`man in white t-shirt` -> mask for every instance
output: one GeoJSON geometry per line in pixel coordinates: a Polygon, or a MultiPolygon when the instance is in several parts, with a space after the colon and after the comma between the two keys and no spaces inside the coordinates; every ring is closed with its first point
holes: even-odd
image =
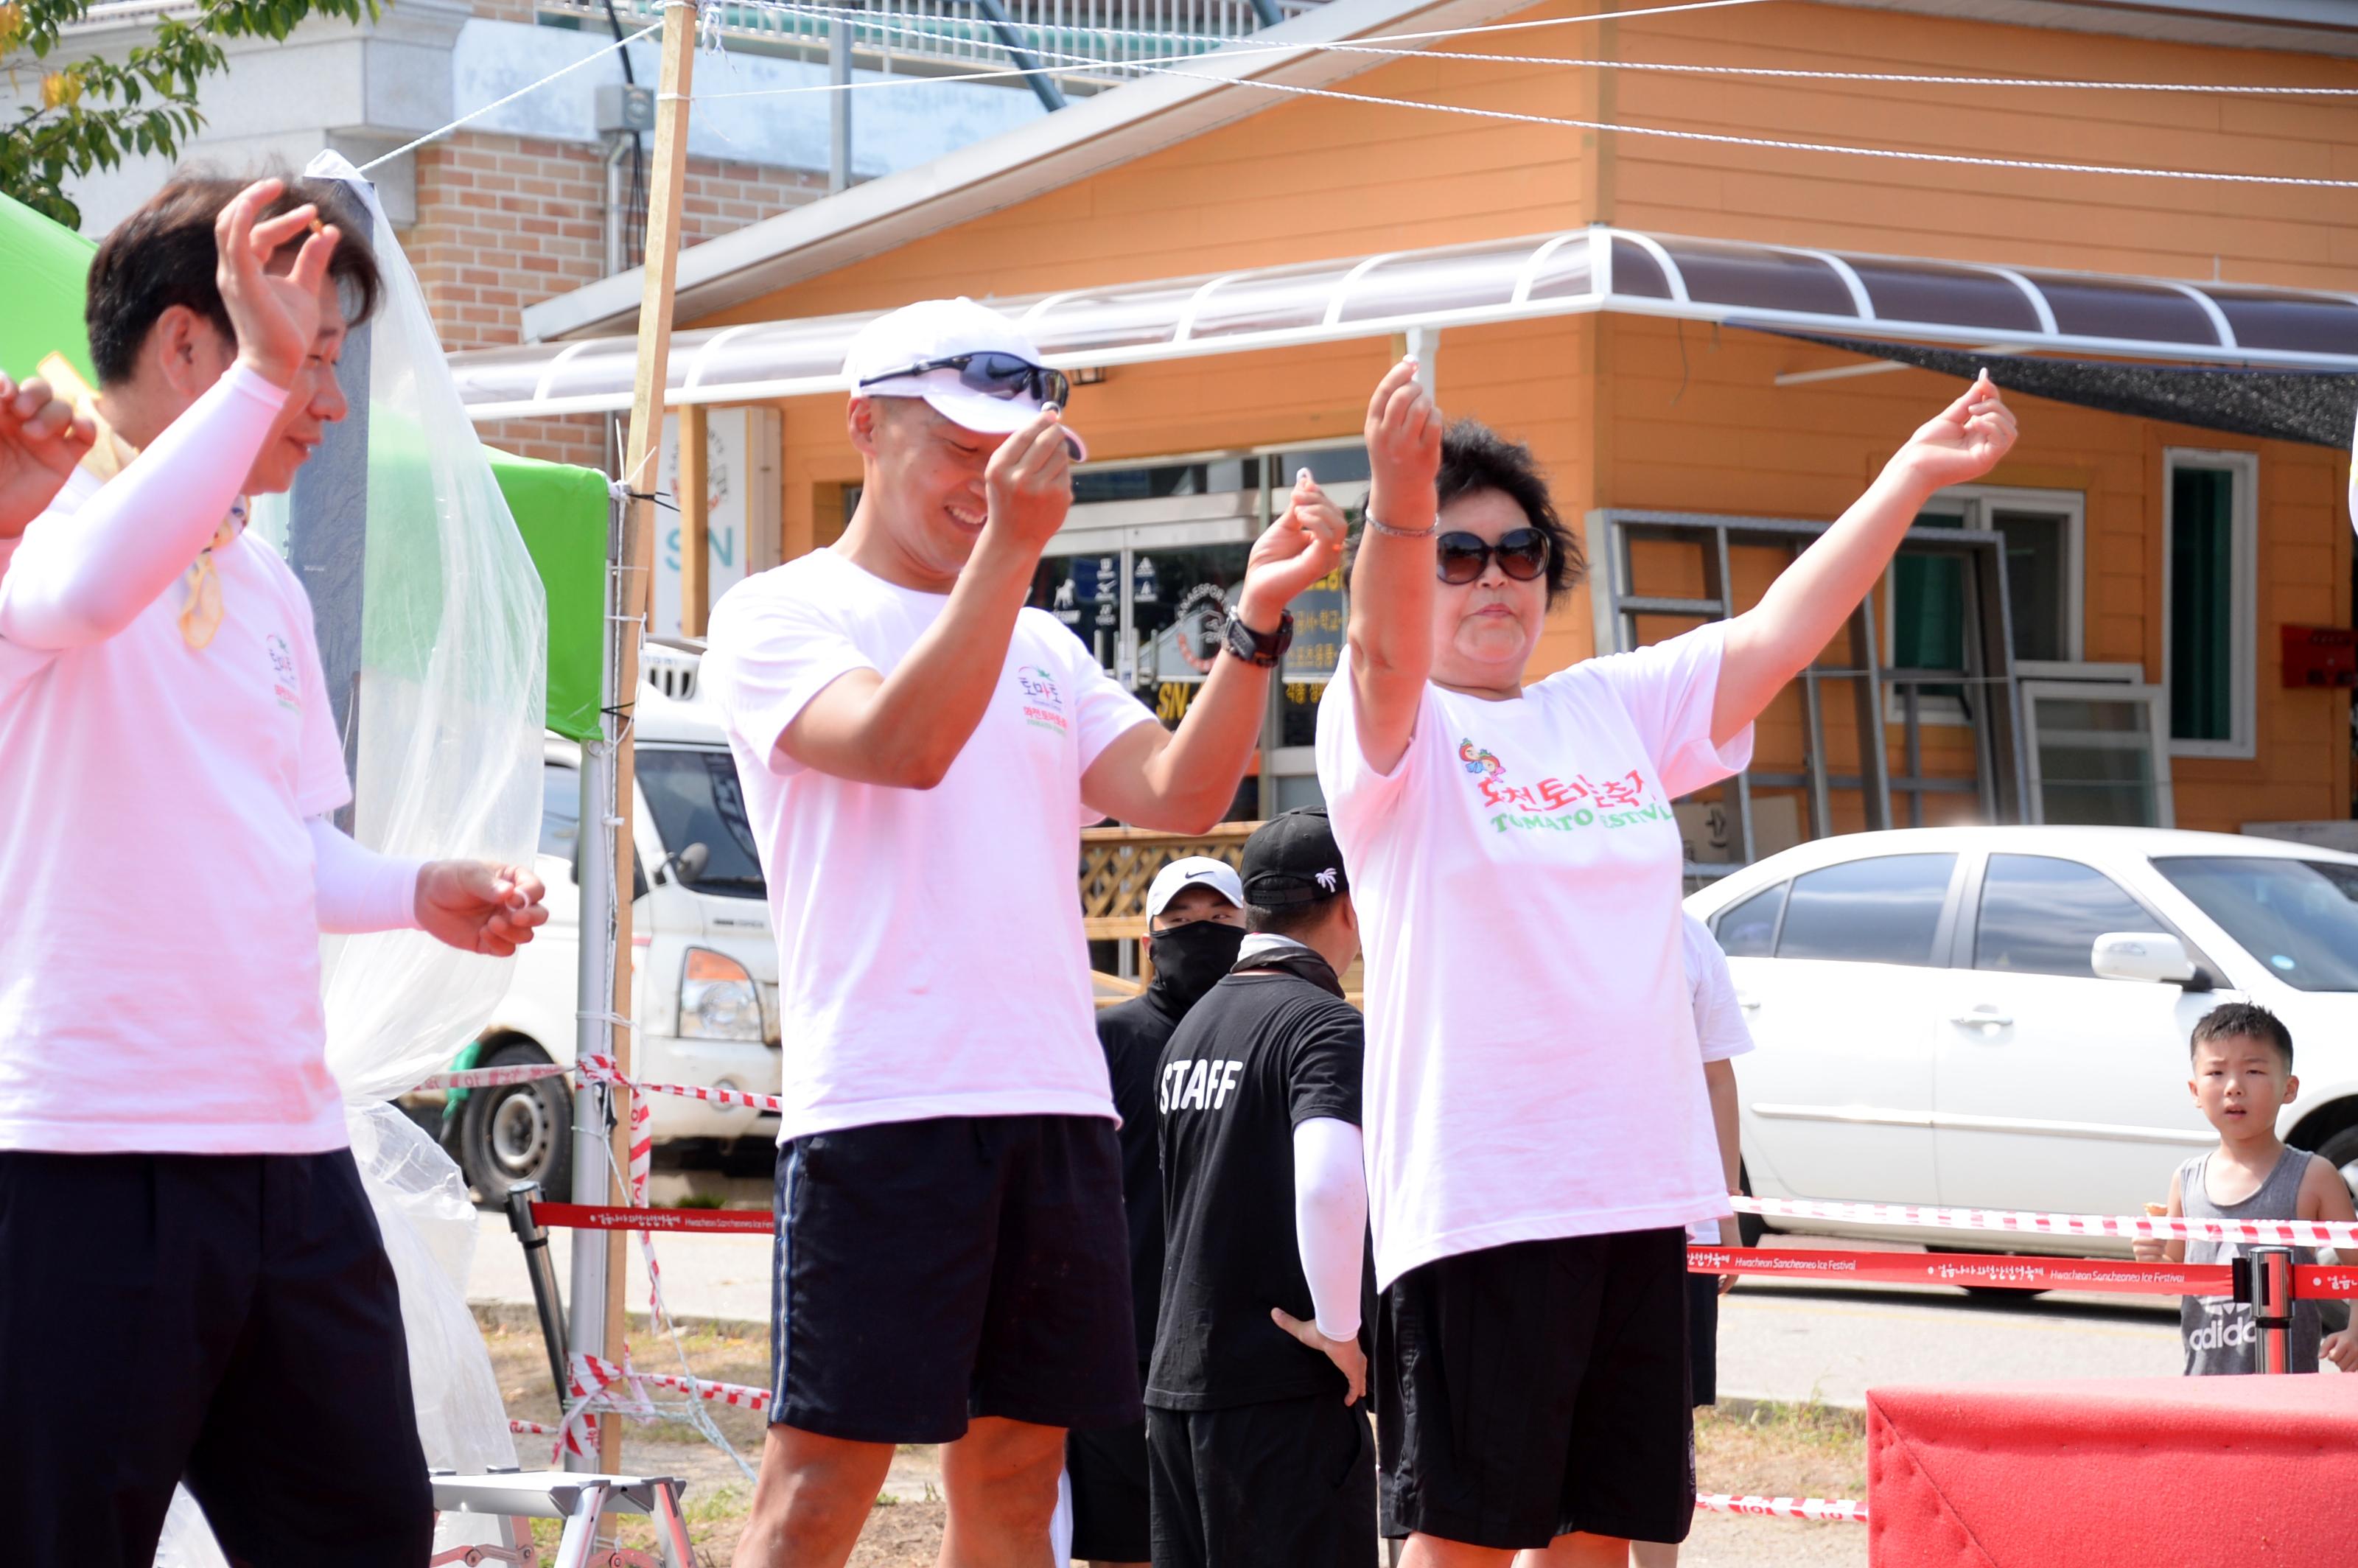
{"type": "Polygon", "coordinates": [[[840,542],[741,583],[715,607],[703,676],[729,731],[780,935],[783,1054],[772,1419],[740,1568],[833,1568],[847,1559],[899,1443],[941,1443],[949,1520],[945,1562],[1034,1566],[1045,1560],[1065,1430],[1136,1422],[1141,1414],[1113,1103],[1098,1044],[1075,876],[1078,828],[1103,816],[1168,830],[1202,831],[1227,810],[1260,733],[1269,680],[1291,633],[1286,603],[1339,559],[1341,521],[1330,507],[1294,506],[1259,540],[1232,603],[1222,653],[1176,731],[1164,731],[1061,622],[1027,604],[1043,548],[1065,521],[1080,444],[1060,422],[1066,385],[1010,320],[969,300],[931,300],[866,327],[848,356],[849,435],[863,461],[860,504],[840,542]]]}
{"type": "Polygon", "coordinates": [[[1692,1525],[1683,1227],[1728,1213],[1679,950],[1681,849],[1671,803],[1747,765],[1753,719],[1834,634],[1882,573],[1920,506],[1941,487],[1980,478],[2012,445],[2014,418],[1985,379],[1908,438],[1869,489],[1738,616],[1524,682],[1549,611],[1585,567],[1530,450],[1469,420],[1447,428],[1404,362],[1378,387],[1367,425],[1372,486],[1350,589],[1349,658],[1319,705],[1317,768],[1362,917],[1368,1018],[1366,1138],[1379,1309],[1376,1357],[1387,1518],[1409,1534],[1410,1568],[1501,1568],[1518,1550],[1550,1566],[1626,1564],[1628,1540],[1682,1541],[1692,1525]]]}
{"type": "Polygon", "coordinates": [[[245,494],[284,490],[343,406],[333,369],[348,327],[374,303],[377,270],[335,187],[180,178],[116,227],[93,256],[86,309],[98,375],[86,458],[10,555],[0,595],[0,1468],[16,1488],[8,1535],[22,1562],[146,1568],[176,1484],[186,1481],[231,1561],[261,1568],[417,1568],[430,1550],[433,1518],[395,1282],[348,1145],[341,1098],[325,1063],[319,934],[422,927],[459,947],[505,955],[545,918],[530,872],[467,862],[399,860],[364,851],[323,819],[351,798],[304,590],[287,563],[243,532],[245,494]]]}
{"type": "MultiPolygon", "coordinates": [[[[1727,960],[1708,926],[1691,913],[1682,913],[1682,957],[1712,1115],[1714,1151],[1728,1194],[1739,1193],[1741,1178],[1738,1104],[1733,1058],[1755,1049],[1727,960]]],[[[1686,1274],[1691,1403],[1696,1407],[1715,1404],[1718,1298],[1735,1284],[1737,1276],[1692,1273],[1686,1274]]],[[[1686,1238],[1693,1246],[1736,1248],[1742,1243],[1737,1220],[1732,1216],[1690,1222],[1686,1238]]],[[[1680,1549],[1677,1543],[1633,1540],[1630,1544],[1631,1568],[1676,1568],[1680,1549]]]]}

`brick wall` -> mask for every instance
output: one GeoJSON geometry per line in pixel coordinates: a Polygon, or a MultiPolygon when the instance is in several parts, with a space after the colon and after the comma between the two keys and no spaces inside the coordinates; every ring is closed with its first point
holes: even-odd
{"type": "MultiPolygon", "coordinates": [[[[446,350],[453,352],[517,344],[524,307],[597,281],[604,275],[604,168],[600,150],[592,146],[498,134],[461,132],[417,152],[417,222],[402,237],[446,350]]],[[[691,157],[683,190],[683,243],[692,245],[746,226],[825,194],[825,174],[691,157]]],[[[603,442],[596,417],[512,421],[484,429],[487,439],[521,454],[599,467],[603,442]]]]}

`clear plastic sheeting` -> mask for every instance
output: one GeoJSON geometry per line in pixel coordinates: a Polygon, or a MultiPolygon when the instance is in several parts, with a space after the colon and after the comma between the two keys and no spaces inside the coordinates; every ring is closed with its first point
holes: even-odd
{"type": "MultiPolygon", "coordinates": [[[[2358,369],[2358,295],[2019,269],[1998,265],[1597,229],[990,300],[1023,321],[1046,357],[1062,367],[1110,365],[1387,335],[1406,330],[1608,311],[1975,345],[2300,369],[2358,369]]],[[[843,353],[872,312],[682,331],[673,338],[667,402],[730,403],[841,390],[843,353]]],[[[480,420],[628,407],[636,344],[618,336],[461,354],[450,362],[471,417],[480,420]]]]}
{"type": "MultiPolygon", "coordinates": [[[[372,190],[362,182],[387,291],[371,330],[366,582],[357,703],[356,838],[387,854],[531,863],[537,842],[541,799],[546,624],[542,585],[450,379],[419,287],[372,190]]],[[[352,1149],[400,1290],[419,1433],[429,1465],[473,1471],[517,1463],[499,1390],[464,1292],[477,1225],[462,1176],[443,1151],[386,1102],[441,1068],[490,1017],[512,974],[506,962],[456,951],[416,931],[324,939],[322,956],[329,1061],[345,1098],[352,1149]]],[[[180,1493],[168,1519],[158,1568],[216,1568],[223,1562],[193,1502],[180,1493]]],[[[283,549],[287,535],[284,497],[257,507],[256,528],[283,549]]],[[[488,1520],[445,1520],[440,1545],[488,1541],[488,1520]]],[[[313,159],[307,175],[359,181],[347,161],[330,152],[313,159]]]]}

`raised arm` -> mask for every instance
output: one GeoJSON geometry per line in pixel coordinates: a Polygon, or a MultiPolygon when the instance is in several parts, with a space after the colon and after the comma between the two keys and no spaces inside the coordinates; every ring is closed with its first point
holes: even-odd
{"type": "MultiPolygon", "coordinates": [[[[1174,731],[1140,723],[1107,746],[1083,777],[1083,800],[1092,808],[1133,826],[1185,833],[1202,832],[1218,821],[1230,804],[1260,733],[1271,670],[1223,654],[1174,731]]],[[[1299,476],[1286,512],[1255,541],[1235,611],[1247,629],[1264,636],[1276,633],[1285,609],[1300,592],[1334,570],[1340,558],[1346,526],[1342,514],[1304,470],[1299,476]]]]}
{"type": "Polygon", "coordinates": [[[1378,385],[1365,424],[1372,481],[1349,591],[1348,669],[1359,750],[1368,765],[1389,773],[1406,752],[1433,656],[1432,620],[1435,584],[1436,477],[1444,420],[1416,376],[1413,359],[1397,364],[1378,385]]]}
{"type": "Polygon", "coordinates": [[[888,677],[872,669],[853,670],[832,682],[803,708],[776,742],[782,751],[806,767],[857,782],[926,790],[937,786],[980,723],[1002,670],[1017,617],[1028,596],[1041,551],[1064,523],[1071,500],[1070,454],[1057,409],[1050,407],[1001,445],[986,469],[988,515],[981,535],[948,596],[950,603],[888,677]]]}
{"type": "Polygon", "coordinates": [[[1954,403],[1914,433],[1865,492],[1815,543],[1773,581],[1758,604],[1727,623],[1714,703],[1712,741],[1723,746],[1732,741],[1830,641],[1879,579],[1925,501],[1942,487],[1977,480],[2004,457],[2016,438],[2016,420],[1984,372],[1954,403]]]}

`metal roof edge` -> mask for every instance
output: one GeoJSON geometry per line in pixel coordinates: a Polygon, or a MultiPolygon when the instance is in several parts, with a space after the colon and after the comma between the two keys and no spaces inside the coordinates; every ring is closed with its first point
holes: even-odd
{"type": "MultiPolygon", "coordinates": [[[[674,296],[681,315],[706,315],[1076,181],[1271,107],[1282,95],[1238,89],[1239,80],[1266,79],[1312,86],[1339,81],[1390,62],[1387,57],[1317,51],[1282,55],[1211,52],[1187,69],[1213,81],[1159,76],[1137,81],[912,168],[901,170],[681,251],[674,296]]],[[[1326,5],[1238,41],[1246,46],[1349,39],[1412,21],[1439,26],[1475,25],[1531,8],[1531,0],[1333,0],[1326,5]]],[[[529,343],[626,329],[634,321],[644,287],[644,268],[633,268],[524,308],[522,341],[529,343]]]]}

